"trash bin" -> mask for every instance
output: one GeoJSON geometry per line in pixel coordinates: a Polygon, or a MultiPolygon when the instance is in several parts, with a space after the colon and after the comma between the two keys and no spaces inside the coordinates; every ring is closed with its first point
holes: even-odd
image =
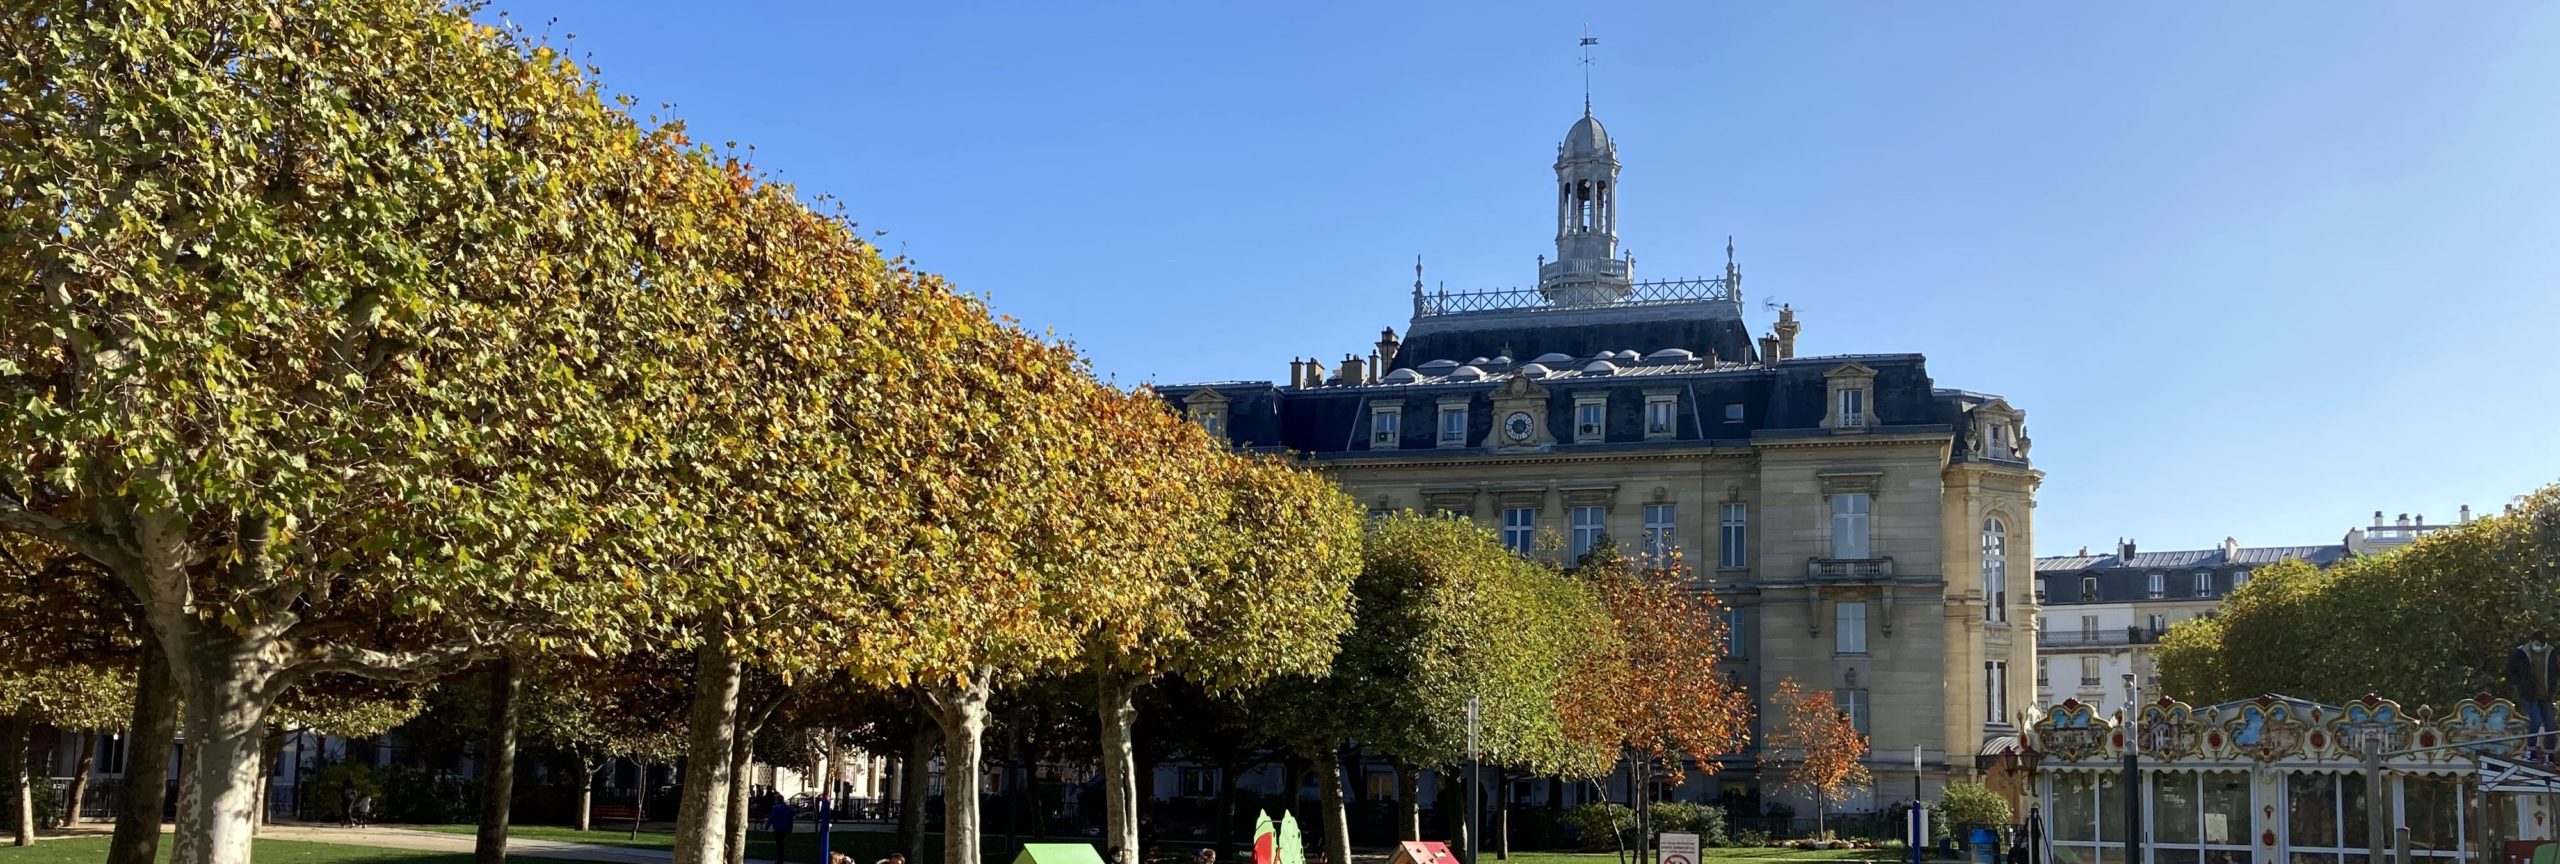
{"type": "Polygon", "coordinates": [[[2000,851],[1996,833],[1989,828],[1976,828],[1969,833],[1970,859],[1975,864],[1999,864],[2000,851]]]}

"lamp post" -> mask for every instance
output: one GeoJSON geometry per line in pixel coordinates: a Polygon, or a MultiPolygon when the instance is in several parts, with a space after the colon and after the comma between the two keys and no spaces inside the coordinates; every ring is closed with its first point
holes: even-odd
{"type": "Polygon", "coordinates": [[[1911,808],[1908,830],[1910,839],[1909,844],[1912,864],[1921,864],[1924,860],[1924,848],[1928,841],[1927,821],[1928,816],[1924,808],[1922,787],[1923,783],[1923,745],[1915,744],[1913,748],[1914,788],[1914,797],[1911,808]]]}
{"type": "Polygon", "coordinates": [[[1480,717],[1480,700],[1472,695],[1467,702],[1467,741],[1469,761],[1469,774],[1466,785],[1469,807],[1468,841],[1465,846],[1467,864],[1477,864],[1482,843],[1481,830],[1481,777],[1478,744],[1480,717]]]}
{"type": "Polygon", "coordinates": [[[2125,738],[2123,786],[2125,790],[2126,836],[2126,861],[2130,864],[2145,864],[2142,846],[2141,789],[2138,758],[2140,743],[2140,691],[2136,675],[2129,672],[2123,675],[2128,727],[2125,738]]]}

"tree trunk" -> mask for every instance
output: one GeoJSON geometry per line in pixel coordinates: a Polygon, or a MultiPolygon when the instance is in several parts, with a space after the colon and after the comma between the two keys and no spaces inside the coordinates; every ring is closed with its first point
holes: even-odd
{"type": "Polygon", "coordinates": [[[1351,864],[1351,851],[1341,751],[1338,747],[1326,746],[1313,754],[1320,777],[1322,847],[1326,855],[1327,864],[1351,864]]]}
{"type": "Polygon", "coordinates": [[[1497,813],[1497,824],[1495,840],[1497,859],[1507,861],[1510,857],[1508,816],[1515,803],[1512,793],[1514,785],[1506,775],[1497,774],[1501,789],[1496,792],[1499,805],[1497,813]]]}
{"type": "Polygon", "coordinates": [[[734,743],[731,762],[730,804],[726,825],[725,860],[730,864],[743,864],[746,858],[750,803],[748,775],[752,763],[754,730],[742,728],[734,743]]]}
{"type": "Polygon", "coordinates": [[[268,736],[267,718],[283,671],[276,663],[272,644],[248,642],[215,628],[189,633],[185,667],[178,667],[183,730],[189,753],[184,768],[172,864],[247,864],[251,857],[250,843],[255,832],[264,758],[259,754],[268,736]]]}
{"type": "Polygon", "coordinates": [[[1651,845],[1650,827],[1651,775],[1649,758],[1639,756],[1630,760],[1633,767],[1632,784],[1636,827],[1634,848],[1636,864],[1648,864],[1651,845]]]}
{"type": "Polygon", "coordinates": [[[900,798],[897,825],[897,851],[908,853],[910,861],[921,861],[926,823],[925,810],[930,792],[929,764],[939,734],[937,721],[933,721],[927,712],[927,721],[919,723],[911,738],[900,772],[900,798]]]}
{"type": "Polygon", "coordinates": [[[698,651],[695,685],[688,728],[687,775],[682,783],[672,864],[724,864],[732,763],[742,670],[741,661],[713,634],[698,651]]]}
{"type": "Polygon", "coordinates": [[[29,757],[33,719],[24,712],[13,712],[0,720],[0,775],[7,783],[13,845],[28,846],[35,842],[35,816],[30,775],[29,757]]]}
{"type": "Polygon", "coordinates": [[[1115,670],[1105,669],[1097,672],[1098,707],[1101,715],[1102,776],[1106,809],[1104,830],[1105,848],[1119,850],[1122,857],[1108,864],[1136,864],[1138,802],[1134,774],[1136,769],[1132,732],[1137,713],[1134,703],[1134,685],[1115,670]]]}
{"type": "Polygon", "coordinates": [[[269,821],[273,798],[272,791],[274,779],[287,733],[282,727],[274,724],[268,724],[261,740],[259,754],[259,769],[253,830],[260,833],[269,821]]]}
{"type": "Polygon", "coordinates": [[[77,760],[74,775],[68,793],[61,825],[67,827],[77,826],[91,776],[98,737],[96,732],[83,732],[76,737],[81,752],[77,760]]]}
{"type": "Polygon", "coordinates": [[[1390,761],[1396,774],[1399,794],[1397,828],[1399,840],[1421,840],[1421,810],[1419,800],[1419,768],[1398,759],[1394,759],[1390,761]]]}
{"type": "Polygon", "coordinates": [[[125,758],[122,795],[106,864],[154,864],[158,851],[167,796],[167,783],[177,724],[179,697],[168,658],[147,628],[143,632],[132,717],[125,734],[125,758]]]}
{"type": "Polygon", "coordinates": [[[926,700],[942,730],[945,747],[945,823],[944,852],[941,864],[981,864],[981,770],[984,735],[988,720],[987,709],[991,693],[990,670],[979,670],[968,686],[936,683],[924,688],[926,700]]]}
{"type": "Polygon", "coordinates": [[[510,658],[500,657],[489,668],[489,723],[483,750],[485,768],[482,809],[473,852],[474,864],[505,864],[515,771],[519,714],[518,697],[521,686],[520,666],[510,658]]]}
{"type": "Polygon", "coordinates": [[[611,761],[595,759],[580,751],[576,755],[581,771],[582,782],[576,805],[575,824],[576,830],[584,832],[592,830],[594,791],[597,775],[611,761]]]}
{"type": "Polygon", "coordinates": [[[652,763],[634,759],[637,772],[636,790],[632,819],[629,826],[629,839],[636,839],[646,818],[646,810],[648,789],[648,772],[652,763]]]}

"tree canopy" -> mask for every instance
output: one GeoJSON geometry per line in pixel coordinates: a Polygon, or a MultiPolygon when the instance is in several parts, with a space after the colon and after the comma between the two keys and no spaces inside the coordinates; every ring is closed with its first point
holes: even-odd
{"type": "Polygon", "coordinates": [[[2425,536],[2409,546],[2376,556],[2351,558],[2322,570],[2297,561],[2259,569],[2210,616],[2179,623],[2163,639],[2155,655],[2166,694],[2200,704],[2274,693],[2340,704],[2373,692],[2409,704],[2447,705],[2479,693],[2508,694],[2503,669],[2509,650],[2537,629],[2560,634],[2560,630],[2560,485],[2520,497],[2512,511],[2425,536]]]}

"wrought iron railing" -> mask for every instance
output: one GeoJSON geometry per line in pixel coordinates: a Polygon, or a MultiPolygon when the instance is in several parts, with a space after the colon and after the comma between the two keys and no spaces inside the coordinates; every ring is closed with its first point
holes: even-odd
{"type": "Polygon", "coordinates": [[[1466,292],[1425,292],[1417,289],[1414,300],[1416,317],[1422,317],[1531,309],[1559,309],[1682,304],[1708,302],[1738,302],[1737,280],[1728,277],[1635,282],[1626,296],[1619,300],[1585,303],[1551,303],[1539,288],[1494,289],[1466,292]]]}
{"type": "Polygon", "coordinates": [[[2069,631],[2040,633],[2037,640],[2040,647],[2112,646],[2154,644],[2165,634],[2166,630],[2137,626],[2106,628],[2093,631],[2069,631]]]}

